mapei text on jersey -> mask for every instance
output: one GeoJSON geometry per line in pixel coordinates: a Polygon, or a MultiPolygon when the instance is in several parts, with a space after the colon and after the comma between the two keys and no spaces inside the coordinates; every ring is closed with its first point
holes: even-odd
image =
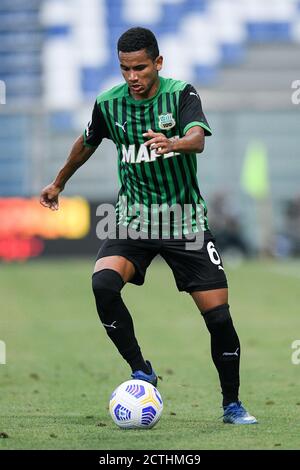
{"type": "Polygon", "coordinates": [[[122,162],[131,163],[153,162],[159,157],[165,158],[169,158],[179,154],[180,153],[171,152],[161,155],[156,153],[155,149],[150,150],[146,145],[142,144],[139,145],[137,151],[137,146],[134,144],[129,145],[128,148],[123,143],[122,148],[122,156],[123,154],[122,162]]]}

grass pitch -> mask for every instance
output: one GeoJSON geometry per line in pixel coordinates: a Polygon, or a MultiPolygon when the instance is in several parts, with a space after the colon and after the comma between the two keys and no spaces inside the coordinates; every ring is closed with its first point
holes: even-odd
{"type": "Polygon", "coordinates": [[[134,317],[136,332],[146,358],[151,360],[156,370],[163,378],[158,387],[164,400],[164,412],[160,422],[151,430],[118,430],[108,414],[108,401],[113,388],[129,378],[130,370],[115,350],[106,335],[95,310],[90,281],[92,261],[38,261],[25,264],[1,265],[0,276],[1,317],[0,322],[0,340],[5,341],[7,350],[7,365],[0,365],[0,436],[0,449],[273,449],[300,449],[300,365],[292,365],[292,341],[300,338],[299,292],[300,264],[289,262],[249,262],[235,268],[226,268],[230,286],[230,306],[242,344],[241,398],[246,406],[259,420],[258,425],[240,427],[222,424],[221,399],[217,375],[210,357],[209,335],[201,318],[189,295],[178,293],[169,268],[158,261],[150,266],[144,287],[127,286],[124,290],[124,298],[134,317]]]}

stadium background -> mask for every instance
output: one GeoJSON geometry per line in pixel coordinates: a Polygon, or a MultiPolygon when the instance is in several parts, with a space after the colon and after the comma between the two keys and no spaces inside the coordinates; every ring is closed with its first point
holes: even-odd
{"type": "MultiPolygon", "coordinates": [[[[26,329],[25,322],[36,323],[40,309],[51,320],[53,300],[42,281],[54,283],[49,291],[54,295],[56,287],[61,298],[55,308],[68,309],[77,317],[73,332],[81,325],[79,307],[88,308],[76,294],[72,304],[61,303],[66,291],[74,297],[74,284],[83,298],[91,297],[88,277],[99,242],[96,237],[96,207],[103,202],[115,202],[117,195],[116,153],[112,144],[105,140],[88,163],[75,174],[63,193],[62,210],[54,214],[38,205],[40,189],[51,181],[66,158],[72,143],[88,123],[96,94],[121,81],[116,52],[116,41],[123,31],[134,25],[147,26],[156,33],[164,60],[163,76],[187,80],[197,88],[201,96],[204,110],[213,131],[213,137],[207,139],[205,151],[198,159],[198,174],[201,191],[208,204],[210,226],[217,236],[228,267],[235,299],[235,306],[249,314],[256,309],[257,318],[239,320],[249,354],[257,364],[249,373],[265,378],[259,367],[260,360],[251,349],[261,332],[268,336],[268,320],[276,324],[269,346],[278,340],[279,349],[274,355],[289,378],[287,382],[295,384],[295,369],[290,363],[290,345],[296,334],[296,326],[280,337],[284,307],[274,291],[285,289],[291,317],[296,321],[297,310],[295,289],[299,276],[299,264],[289,264],[300,252],[300,199],[299,178],[300,118],[300,0],[14,0],[0,0],[0,248],[2,296],[0,339],[6,340],[11,362],[20,358],[23,345],[39,336],[38,344],[46,355],[52,347],[47,341],[45,330],[26,329]],[[54,264],[47,260],[22,264],[18,261],[53,256],[54,264]],[[257,281],[266,287],[267,295],[258,290],[257,281]],[[82,262],[67,260],[71,257],[86,257],[82,262]],[[265,322],[264,327],[257,321],[261,312],[265,322]],[[255,261],[262,258],[264,267],[255,261]]],[[[157,278],[152,277],[144,295],[165,298],[158,279],[165,280],[166,268],[157,263],[154,268],[157,278]]],[[[38,369],[38,349],[33,348],[19,372],[36,381],[31,365],[38,369]]],[[[74,352],[77,346],[66,343],[66,347],[56,345],[58,353],[65,355],[67,349],[74,352]]],[[[12,371],[5,372],[16,386],[12,394],[19,392],[13,364],[12,371]]],[[[232,439],[223,437],[213,445],[230,447],[232,439]]],[[[88,325],[95,330],[95,318],[91,313],[88,325]]],[[[143,337],[149,338],[141,323],[137,324],[143,337]]],[[[271,447],[282,437],[278,436],[265,445],[271,447]]],[[[107,392],[117,384],[112,379],[107,386],[107,392]]],[[[243,445],[260,446],[259,441],[250,441],[243,445]]],[[[134,307],[136,292],[128,295],[134,307]]],[[[62,332],[67,335],[67,326],[59,322],[62,332]]],[[[260,342],[257,354],[266,351],[260,342]]],[[[20,439],[19,447],[31,447],[20,439]]],[[[63,341],[64,335],[50,329],[63,341]]],[[[40,446],[50,446],[46,438],[40,446]]],[[[110,351],[108,343],[105,350],[109,357],[110,351]]],[[[88,309],[94,309],[91,298],[88,309]]]]}
{"type": "MultiPolygon", "coordinates": [[[[69,215],[75,225],[86,225],[80,234],[68,235],[72,228],[65,227],[65,239],[80,240],[88,230],[90,234],[89,243],[44,243],[43,225],[50,215],[32,206],[28,209],[26,227],[21,222],[22,214],[15,202],[5,198],[36,197],[42,187],[52,180],[64,161],[75,137],[80,134],[90,118],[93,102],[100,91],[121,81],[116,52],[116,42],[122,31],[135,24],[148,26],[158,35],[161,52],[165,58],[163,74],[186,80],[195,85],[201,94],[203,106],[214,133],[213,139],[207,139],[205,153],[199,157],[199,179],[202,192],[208,203],[211,226],[230,249],[250,253],[265,252],[273,256],[284,256],[299,253],[300,205],[298,154],[300,133],[299,105],[292,103],[293,84],[299,77],[300,25],[300,2],[292,0],[257,1],[209,0],[107,0],[45,0],[11,1],[2,0],[0,8],[0,75],[6,86],[6,104],[0,106],[0,191],[1,201],[0,258],[20,258],[39,253],[52,254],[56,251],[96,253],[97,241],[94,236],[95,218],[88,226],[76,214],[76,203],[69,215]],[[23,236],[38,238],[24,243],[23,236]],[[38,217],[40,224],[34,225],[38,217]]],[[[105,141],[87,165],[77,173],[63,194],[68,197],[80,196],[94,204],[88,213],[95,214],[95,205],[105,201],[115,201],[117,193],[116,154],[113,145],[105,141]]],[[[45,239],[57,240],[57,235],[50,230],[45,239]]]]}

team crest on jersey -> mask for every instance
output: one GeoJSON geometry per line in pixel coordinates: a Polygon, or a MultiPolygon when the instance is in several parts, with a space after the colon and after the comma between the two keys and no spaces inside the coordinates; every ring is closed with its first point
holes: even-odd
{"type": "Polygon", "coordinates": [[[159,128],[163,130],[168,130],[172,128],[176,125],[176,122],[174,118],[173,117],[172,113],[165,113],[160,115],[159,116],[159,128]]]}

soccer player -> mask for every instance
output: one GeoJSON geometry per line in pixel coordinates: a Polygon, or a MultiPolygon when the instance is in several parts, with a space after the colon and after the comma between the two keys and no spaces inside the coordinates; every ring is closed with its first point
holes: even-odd
{"type": "Polygon", "coordinates": [[[118,151],[118,168],[120,184],[119,198],[116,207],[116,236],[109,236],[100,247],[92,279],[92,285],[99,317],[108,335],[132,370],[132,378],[144,380],[156,385],[157,377],[150,362],[144,359],[134,332],[132,317],[121,297],[121,291],[127,282],[143,285],[146,269],[157,254],[161,255],[173,271],[178,290],[189,293],[200,311],[211,336],[211,350],[212,358],[218,372],[223,396],[224,422],[235,424],[252,424],[258,421],[248,413],[239,400],[239,379],[240,343],[229,312],[227,282],[221,259],[208,225],[206,206],[198,188],[196,154],[203,152],[205,136],[211,136],[211,130],[203,112],[199,95],[193,86],[182,81],[164,78],[159,75],[163,63],[154,34],[148,29],[137,27],[124,32],[119,39],[117,47],[121,71],[125,82],[99,95],[95,103],[91,119],[82,135],[75,142],[65,164],[53,182],[42,190],[40,203],[53,210],[58,210],[58,198],[66,183],[76,170],[89,159],[104,138],[114,141],[118,151]],[[165,214],[174,206],[174,210],[166,223],[165,214]],[[124,238],[124,228],[129,229],[124,238]],[[196,245],[202,235],[202,243],[196,245]]]}

